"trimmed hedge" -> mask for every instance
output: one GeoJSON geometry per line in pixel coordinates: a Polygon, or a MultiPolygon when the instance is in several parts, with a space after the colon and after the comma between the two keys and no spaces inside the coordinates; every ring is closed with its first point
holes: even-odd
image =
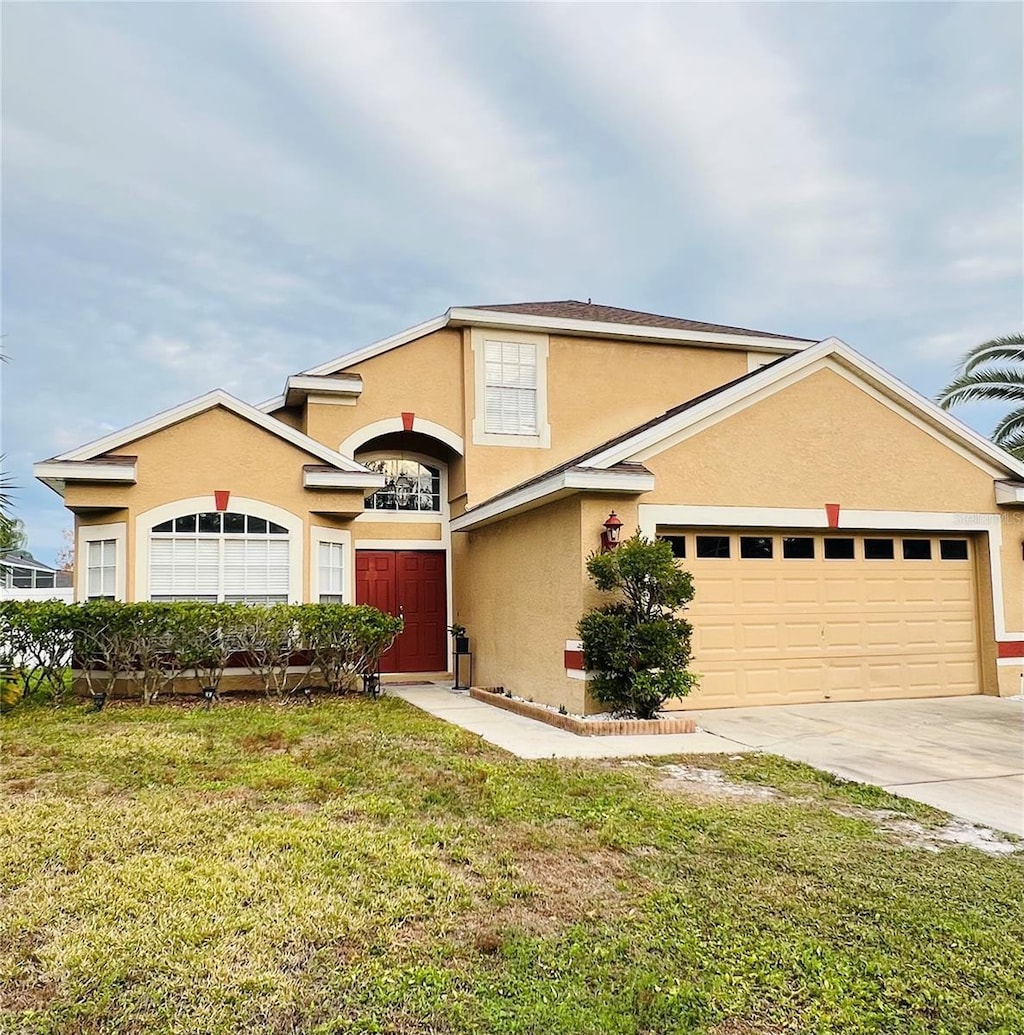
{"type": "Polygon", "coordinates": [[[59,702],[66,693],[66,669],[70,665],[80,673],[92,694],[110,691],[120,678],[134,683],[143,702],[152,702],[181,676],[193,678],[199,687],[217,687],[228,665],[248,668],[256,684],[269,696],[280,696],[288,689],[289,665],[304,668],[296,689],[313,683],[337,692],[351,688],[362,674],[375,671],[382,655],[402,630],[402,620],[365,605],[330,604],[264,605],[191,602],[170,603],[94,601],[75,605],[56,601],[4,601],[0,603],[0,667],[20,670],[26,695],[42,693],[59,702]]]}

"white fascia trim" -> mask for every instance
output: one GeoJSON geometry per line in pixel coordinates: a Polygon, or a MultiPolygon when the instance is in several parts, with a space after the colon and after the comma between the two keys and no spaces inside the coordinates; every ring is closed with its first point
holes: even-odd
{"type": "Polygon", "coordinates": [[[446,313],[362,348],[337,357],[327,362],[300,372],[306,375],[325,375],[334,373],[403,345],[425,335],[448,326],[449,319],[446,313]]]}
{"type": "Polygon", "coordinates": [[[385,483],[385,478],[383,474],[378,472],[356,473],[341,471],[313,471],[303,470],[303,488],[308,489],[346,489],[381,488],[385,483]]]}
{"type": "Polygon", "coordinates": [[[784,353],[800,350],[814,344],[814,339],[773,338],[751,335],[721,334],[703,331],[693,331],[625,324],[557,318],[464,308],[452,308],[447,314],[450,322],[455,326],[470,325],[486,327],[518,328],[578,335],[633,340],[645,340],[664,343],[706,344],[711,346],[784,353]]]}
{"type": "Polygon", "coordinates": [[[73,450],[55,457],[51,462],[88,460],[106,452],[216,407],[221,406],[316,457],[345,471],[366,472],[365,468],[297,430],[221,389],[217,389],[73,450]]]}
{"type": "Polygon", "coordinates": [[[491,503],[484,503],[451,520],[452,532],[467,531],[505,516],[514,511],[529,509],[577,491],[603,491],[637,493],[651,491],[655,485],[654,475],[649,472],[629,472],[597,471],[581,468],[566,470],[491,503]]]}
{"type": "Polygon", "coordinates": [[[764,368],[738,384],[679,414],[610,447],[586,462],[595,467],[609,467],[626,460],[634,459],[643,460],[667,447],[674,436],[734,407],[766,397],[820,368],[830,359],[891,398],[897,399],[946,437],[966,448],[972,456],[978,458],[986,472],[1009,471],[1024,477],[1024,464],[950,416],[938,406],[905,385],[838,339],[830,337],[788,358],[786,362],[764,368]]]}
{"type": "Polygon", "coordinates": [[[137,464],[93,463],[85,464],[81,462],[59,461],[43,461],[33,465],[33,473],[35,477],[48,483],[52,480],[64,482],[76,481],[99,482],[111,482],[133,484],[137,482],[137,464]]]}
{"type": "Polygon", "coordinates": [[[355,401],[363,391],[363,380],[359,375],[325,376],[303,375],[291,375],[287,380],[284,395],[285,405],[291,406],[300,405],[303,399],[312,394],[334,397],[347,401],[355,401]]]}
{"type": "MultiPolygon", "coordinates": [[[[983,533],[989,538],[989,569],[996,641],[1024,640],[1024,632],[1007,632],[1002,581],[1002,515],[993,513],[884,511],[843,509],[840,513],[840,528],[831,531],[840,532],[844,529],[857,529],[903,531],[947,531],[953,533],[983,533]]],[[[770,508],[644,504],[638,506],[638,529],[649,538],[654,536],[659,525],[710,527],[747,527],[822,530],[830,532],[824,508],[770,508]]]]}
{"type": "Polygon", "coordinates": [[[996,503],[1000,505],[1017,505],[1024,504],[1024,484],[1013,483],[1005,481],[997,480],[995,483],[995,495],[996,503]]]}
{"type": "Polygon", "coordinates": [[[266,413],[270,413],[276,410],[284,408],[286,404],[285,396],[282,394],[266,400],[256,405],[256,409],[266,413]]]}

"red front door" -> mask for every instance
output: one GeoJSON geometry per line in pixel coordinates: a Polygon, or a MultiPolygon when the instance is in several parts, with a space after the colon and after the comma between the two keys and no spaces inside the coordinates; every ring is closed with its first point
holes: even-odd
{"type": "Polygon", "coordinates": [[[360,604],[368,604],[388,613],[403,616],[406,628],[382,659],[382,672],[439,672],[447,670],[447,617],[445,553],[441,551],[402,551],[356,550],[356,601],[360,604]]]}

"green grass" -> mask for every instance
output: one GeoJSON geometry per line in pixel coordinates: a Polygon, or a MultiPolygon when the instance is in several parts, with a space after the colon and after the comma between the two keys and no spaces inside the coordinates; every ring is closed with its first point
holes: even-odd
{"type": "Polygon", "coordinates": [[[98,714],[26,706],[4,718],[0,844],[0,1033],[441,1033],[829,1033],[1013,1033],[1024,1031],[1024,857],[991,858],[965,847],[933,853],[901,847],[867,821],[834,811],[852,805],[901,809],[927,822],[935,812],[770,756],[702,760],[742,779],[776,786],[786,797],[767,803],[713,799],[657,789],[658,769],[616,763],[519,761],[392,698],[378,702],[324,701],[315,706],[111,707],[98,714]]]}

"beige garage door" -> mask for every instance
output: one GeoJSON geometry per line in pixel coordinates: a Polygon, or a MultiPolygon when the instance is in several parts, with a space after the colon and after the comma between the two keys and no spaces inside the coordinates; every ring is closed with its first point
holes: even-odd
{"type": "Polygon", "coordinates": [[[681,564],[693,573],[697,593],[687,616],[694,626],[694,670],[701,675],[701,691],[686,701],[686,707],[701,707],[963,695],[980,692],[973,542],[969,537],[937,534],[929,536],[876,532],[853,535],[670,529],[658,529],[670,541],[681,564]]]}

